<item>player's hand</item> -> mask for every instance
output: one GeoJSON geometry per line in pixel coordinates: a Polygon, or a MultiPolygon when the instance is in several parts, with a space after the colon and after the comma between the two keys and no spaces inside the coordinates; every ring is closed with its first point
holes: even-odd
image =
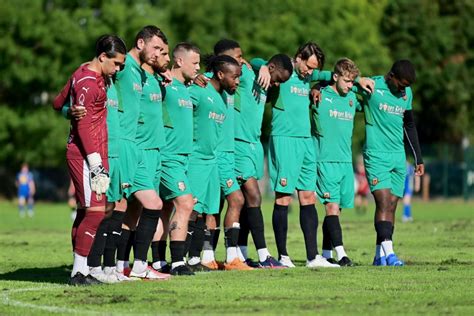
{"type": "Polygon", "coordinates": [[[372,94],[374,90],[375,84],[375,83],[372,79],[365,77],[361,77],[359,80],[359,86],[365,91],[370,94],[372,94]]]}
{"type": "Polygon", "coordinates": [[[87,112],[86,108],[83,106],[72,105],[69,109],[70,115],[72,117],[76,120],[78,121],[82,119],[82,118],[86,116],[87,112]]]}
{"type": "Polygon", "coordinates": [[[206,77],[206,76],[202,74],[199,74],[194,78],[193,82],[200,87],[205,88],[210,80],[210,79],[206,77]]]}
{"type": "Polygon", "coordinates": [[[87,156],[87,159],[89,164],[90,176],[91,190],[95,192],[100,200],[102,194],[106,193],[110,183],[110,180],[108,172],[103,166],[100,154],[96,153],[92,153],[87,156]]]}
{"type": "Polygon", "coordinates": [[[270,87],[271,77],[269,70],[267,66],[262,66],[259,71],[258,80],[258,84],[265,90],[266,90],[270,87]]]}
{"type": "Polygon", "coordinates": [[[310,91],[310,95],[311,103],[314,104],[318,104],[321,100],[321,94],[320,90],[316,88],[312,88],[310,91]]]}
{"type": "Polygon", "coordinates": [[[161,76],[163,80],[162,83],[165,87],[171,84],[172,83],[172,79],[171,72],[168,68],[165,72],[161,72],[160,75],[161,76]]]}
{"type": "Polygon", "coordinates": [[[418,176],[422,176],[424,174],[425,170],[424,164],[418,164],[417,166],[416,164],[415,171],[415,175],[418,176]]]}

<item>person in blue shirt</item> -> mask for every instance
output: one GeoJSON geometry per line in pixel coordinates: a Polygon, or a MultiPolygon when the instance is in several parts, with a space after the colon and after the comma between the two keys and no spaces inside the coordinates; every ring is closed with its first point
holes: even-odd
{"type": "Polygon", "coordinates": [[[24,218],[26,215],[25,208],[26,204],[28,207],[28,211],[27,213],[29,217],[33,217],[34,213],[33,207],[34,203],[35,185],[33,174],[29,171],[29,167],[27,163],[23,163],[20,171],[16,177],[16,185],[18,189],[18,201],[19,211],[20,217],[24,218]]]}

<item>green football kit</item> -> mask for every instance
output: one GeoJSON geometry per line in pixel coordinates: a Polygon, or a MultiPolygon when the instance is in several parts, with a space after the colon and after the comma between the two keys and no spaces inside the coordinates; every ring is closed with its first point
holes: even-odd
{"type": "Polygon", "coordinates": [[[217,147],[221,136],[222,126],[226,118],[227,107],[220,93],[214,87],[212,83],[208,83],[206,87],[202,88],[196,85],[192,85],[189,90],[194,108],[193,113],[193,150],[189,158],[188,177],[193,195],[197,200],[194,208],[198,213],[214,214],[218,214],[220,201],[219,194],[220,189],[218,168],[217,163],[217,147]]]}
{"type": "Polygon", "coordinates": [[[188,177],[188,160],[193,148],[193,105],[190,94],[186,86],[174,77],[171,84],[166,87],[166,95],[163,103],[163,107],[168,113],[172,124],[165,123],[165,130],[166,144],[162,150],[162,172],[160,188],[160,195],[164,200],[168,200],[191,193],[188,177]]]}
{"type": "Polygon", "coordinates": [[[405,94],[400,96],[395,96],[390,90],[383,76],[371,77],[375,82],[374,92],[370,95],[364,94],[364,109],[366,120],[366,141],[363,154],[367,178],[372,192],[381,189],[390,189],[393,194],[399,197],[403,196],[404,183],[406,170],[406,156],[404,146],[404,124],[403,120],[405,111],[412,110],[412,91],[410,87],[405,88],[405,94]]]}
{"type": "MultiPolygon", "coordinates": [[[[330,81],[332,72],[314,70],[311,76],[302,79],[295,69],[288,80],[277,87],[271,88],[268,94],[268,100],[272,105],[272,128],[269,146],[269,170],[272,189],[277,192],[291,194],[295,189],[303,191],[315,191],[316,185],[316,155],[313,140],[311,136],[310,117],[310,102],[309,95],[311,81],[330,81]]],[[[255,59],[250,62],[258,70],[266,61],[259,59],[255,59]]]]}
{"type": "Polygon", "coordinates": [[[352,164],[352,139],[355,113],[362,110],[361,106],[355,93],[351,91],[345,96],[341,95],[330,86],[321,89],[321,100],[318,105],[312,105],[312,132],[314,136],[317,157],[317,176],[316,191],[322,204],[331,203],[337,203],[342,208],[353,208],[354,202],[354,174],[352,164]]]}

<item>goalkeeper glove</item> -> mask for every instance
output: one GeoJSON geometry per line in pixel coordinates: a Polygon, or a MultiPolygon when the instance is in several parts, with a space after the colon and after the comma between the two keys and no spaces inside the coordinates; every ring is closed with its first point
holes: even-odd
{"type": "Polygon", "coordinates": [[[92,191],[96,192],[99,200],[101,199],[101,195],[106,192],[109,186],[110,182],[108,171],[104,168],[102,164],[102,160],[100,154],[95,152],[91,154],[87,155],[88,165],[89,163],[90,177],[90,182],[92,191]]]}

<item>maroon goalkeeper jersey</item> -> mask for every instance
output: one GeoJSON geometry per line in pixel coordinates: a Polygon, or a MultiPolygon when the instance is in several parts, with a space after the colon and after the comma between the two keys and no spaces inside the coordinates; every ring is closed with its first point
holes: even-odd
{"type": "Polygon", "coordinates": [[[64,98],[69,95],[71,99],[71,104],[86,107],[86,116],[79,120],[71,120],[71,125],[67,148],[67,159],[85,159],[87,155],[96,152],[100,154],[103,160],[107,160],[108,138],[106,120],[107,113],[106,104],[107,99],[105,82],[103,76],[100,74],[88,69],[88,65],[83,65],[76,70],[67,84],[63,89],[54,102],[54,107],[60,104],[62,100],[64,105],[64,98]]]}

